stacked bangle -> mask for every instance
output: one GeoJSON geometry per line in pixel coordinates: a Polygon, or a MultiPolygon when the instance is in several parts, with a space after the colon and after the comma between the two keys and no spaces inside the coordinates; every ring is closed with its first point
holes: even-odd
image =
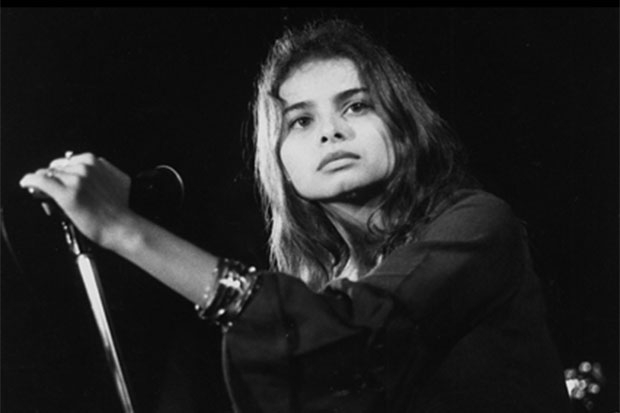
{"type": "Polygon", "coordinates": [[[200,318],[211,321],[219,325],[229,326],[234,318],[240,314],[256,286],[258,278],[255,273],[256,271],[255,267],[249,267],[237,261],[225,258],[220,258],[214,272],[217,281],[218,282],[214,296],[210,290],[205,291],[202,304],[196,304],[195,308],[200,318]]]}

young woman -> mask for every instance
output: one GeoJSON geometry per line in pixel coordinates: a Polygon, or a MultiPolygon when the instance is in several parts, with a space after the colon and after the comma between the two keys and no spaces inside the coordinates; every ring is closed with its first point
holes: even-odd
{"type": "Polygon", "coordinates": [[[442,119],[429,108],[412,79],[391,56],[357,27],[336,19],[286,33],[273,46],[261,73],[255,105],[256,165],[270,236],[272,270],[262,271],[206,252],[134,213],[128,208],[129,177],[104,159],[88,153],[56,159],[48,167],[25,176],[19,184],[48,193],[88,238],[130,260],[195,304],[200,316],[223,326],[225,378],[236,411],[293,412],[337,411],[342,412],[566,412],[569,408],[560,365],[547,329],[540,289],[530,262],[525,231],[506,203],[478,189],[462,168],[459,148],[442,119]]]}

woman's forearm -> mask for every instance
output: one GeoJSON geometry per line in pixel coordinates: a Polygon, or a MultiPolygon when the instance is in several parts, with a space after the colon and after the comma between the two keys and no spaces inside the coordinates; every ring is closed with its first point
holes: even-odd
{"type": "Polygon", "coordinates": [[[205,292],[215,292],[216,280],[214,270],[217,265],[218,258],[146,219],[136,214],[129,214],[118,227],[114,241],[102,246],[109,249],[128,260],[150,274],[164,284],[194,303],[205,304],[205,292]]]}

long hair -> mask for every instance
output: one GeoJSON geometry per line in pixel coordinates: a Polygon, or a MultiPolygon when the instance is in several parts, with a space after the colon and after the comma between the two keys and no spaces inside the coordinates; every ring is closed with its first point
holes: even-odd
{"type": "Polygon", "coordinates": [[[300,277],[312,288],[319,290],[342,270],[350,255],[347,245],[325,214],[321,206],[300,197],[286,178],[280,156],[282,121],[282,104],[279,95],[279,87],[295,69],[310,61],[345,57],[355,64],[362,82],[368,89],[378,114],[386,124],[394,147],[395,159],[394,168],[380,202],[383,228],[367,228],[382,238],[381,246],[372,257],[374,261],[400,244],[415,239],[418,230],[438,213],[437,206],[466,180],[461,158],[462,150],[447,124],[429,106],[421,94],[419,86],[395,59],[383,48],[374,42],[361,28],[343,20],[329,20],[324,22],[314,22],[297,31],[286,30],[283,36],[274,43],[263,66],[258,80],[254,105],[255,137],[255,168],[265,217],[269,228],[270,258],[276,269],[300,277]]]}

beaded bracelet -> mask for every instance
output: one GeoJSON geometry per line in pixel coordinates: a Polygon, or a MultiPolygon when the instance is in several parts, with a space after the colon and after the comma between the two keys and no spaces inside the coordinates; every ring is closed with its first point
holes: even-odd
{"type": "Polygon", "coordinates": [[[257,284],[258,277],[254,274],[257,270],[252,266],[249,267],[238,261],[225,258],[219,258],[218,264],[214,270],[214,274],[217,279],[217,287],[214,296],[208,288],[203,295],[204,300],[202,304],[196,304],[195,308],[200,318],[211,321],[218,325],[224,325],[229,326],[234,318],[239,315],[248,301],[257,284]]]}

